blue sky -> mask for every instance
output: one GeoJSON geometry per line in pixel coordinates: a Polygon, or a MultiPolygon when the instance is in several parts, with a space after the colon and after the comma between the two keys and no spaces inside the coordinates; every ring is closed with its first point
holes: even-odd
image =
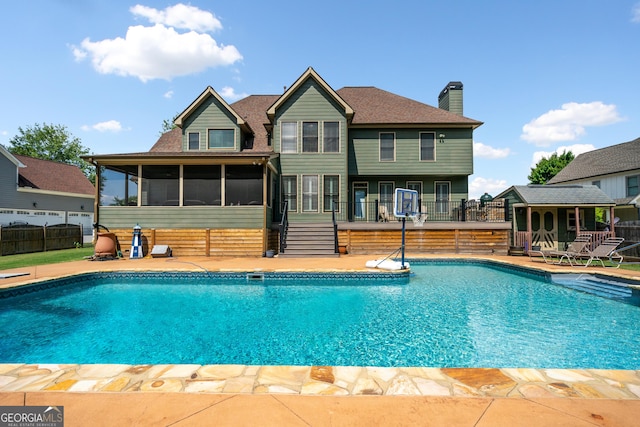
{"type": "Polygon", "coordinates": [[[464,115],[485,123],[474,134],[474,173],[470,178],[470,198],[477,198],[486,191],[494,195],[511,185],[526,184],[530,168],[543,156],[570,148],[575,154],[636,139],[640,134],[640,0],[598,0],[478,1],[474,0],[379,2],[325,0],[317,4],[288,0],[230,2],[201,0],[188,2],[99,0],[27,0],[5,4],[0,19],[0,100],[0,144],[5,145],[23,129],[37,123],[62,124],[94,154],[146,151],[157,141],[163,122],[185,109],[209,84],[230,103],[250,94],[279,94],[311,65],[335,90],[345,86],[374,86],[436,107],[438,93],[450,81],[464,82],[464,115]]]}

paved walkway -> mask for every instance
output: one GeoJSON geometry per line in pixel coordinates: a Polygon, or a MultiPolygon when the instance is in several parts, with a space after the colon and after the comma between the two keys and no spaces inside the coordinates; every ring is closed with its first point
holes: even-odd
{"type": "MultiPolygon", "coordinates": [[[[158,426],[245,425],[288,426],[333,425],[533,426],[637,426],[640,415],[640,371],[498,369],[350,368],[328,367],[270,367],[175,365],[138,366],[118,365],[6,365],[0,365],[0,405],[29,405],[64,406],[65,426],[122,425],[158,426]]],[[[209,271],[362,271],[366,261],[379,257],[348,255],[338,258],[289,259],[285,258],[249,258],[213,259],[204,257],[103,261],[80,261],[61,264],[1,271],[0,288],[18,286],[35,281],[92,271],[130,270],[139,271],[196,271],[205,269],[209,271]],[[29,273],[21,276],[5,277],[14,273],[29,273]]],[[[488,256],[479,258],[554,271],[585,272],[584,268],[548,265],[521,257],[488,256]]],[[[589,267],[588,271],[640,279],[640,272],[589,267]]]]}

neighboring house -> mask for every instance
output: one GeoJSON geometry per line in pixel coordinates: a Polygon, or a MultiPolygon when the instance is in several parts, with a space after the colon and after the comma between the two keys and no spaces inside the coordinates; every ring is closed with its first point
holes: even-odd
{"type": "Polygon", "coordinates": [[[27,223],[33,225],[79,224],[83,225],[83,233],[89,241],[92,234],[95,188],[78,167],[71,165],[19,155],[13,155],[0,144],[0,225],[8,225],[12,223],[27,223]]]}
{"type": "MultiPolygon", "coordinates": [[[[468,197],[468,178],[473,172],[473,131],[483,123],[463,116],[462,83],[452,81],[440,92],[438,108],[373,87],[350,87],[334,90],[312,68],[308,68],[282,95],[252,95],[229,105],[213,88],[208,87],[174,121],[177,128],[162,135],[149,152],[95,155],[86,158],[97,167],[100,185],[98,222],[119,232],[120,240],[128,239],[133,226],[140,224],[145,235],[153,243],[172,245],[177,254],[236,255],[261,255],[268,249],[278,249],[279,223],[284,220],[291,224],[331,224],[334,217],[341,222],[342,238],[347,238],[345,222],[376,223],[382,211],[391,213],[395,187],[418,190],[423,212],[428,212],[428,220],[452,221],[459,216],[455,207],[468,197]]],[[[400,223],[394,220],[383,227],[396,229],[400,223]]]]}
{"type": "Polygon", "coordinates": [[[596,220],[596,209],[604,209],[608,214],[613,211],[615,204],[613,200],[595,185],[576,185],[526,185],[512,186],[495,197],[509,200],[510,211],[508,220],[512,221],[513,229],[513,246],[523,248],[526,252],[533,246],[540,246],[542,250],[553,249],[563,250],[568,243],[573,241],[577,235],[584,231],[592,234],[594,245],[615,233],[613,225],[602,230],[596,220]]]}
{"type": "Polygon", "coordinates": [[[639,220],[640,196],[640,137],[635,140],[584,153],[579,155],[547,183],[550,184],[592,184],[597,186],[605,193],[615,201],[616,205],[614,217],[618,217],[622,221],[639,220]]]}

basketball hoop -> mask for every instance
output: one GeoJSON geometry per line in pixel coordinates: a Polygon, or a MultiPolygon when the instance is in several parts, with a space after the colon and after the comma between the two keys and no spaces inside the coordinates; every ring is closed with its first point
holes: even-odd
{"type": "Polygon", "coordinates": [[[428,215],[427,214],[423,214],[417,213],[416,215],[412,216],[412,221],[413,219],[414,226],[418,227],[422,227],[427,218],[428,215]]]}

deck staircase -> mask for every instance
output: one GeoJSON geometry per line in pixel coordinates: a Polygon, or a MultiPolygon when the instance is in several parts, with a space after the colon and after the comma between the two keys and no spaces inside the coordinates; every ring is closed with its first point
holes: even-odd
{"type": "Polygon", "coordinates": [[[277,256],[281,257],[294,258],[317,257],[340,257],[335,251],[334,229],[332,223],[289,223],[286,235],[286,249],[277,256]]]}

